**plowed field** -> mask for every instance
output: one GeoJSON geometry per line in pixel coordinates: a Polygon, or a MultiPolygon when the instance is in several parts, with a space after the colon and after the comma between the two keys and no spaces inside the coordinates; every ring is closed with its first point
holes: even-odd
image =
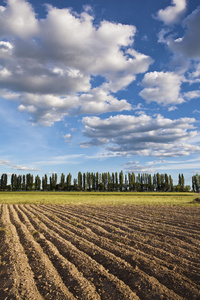
{"type": "Polygon", "coordinates": [[[200,299],[200,207],[140,206],[132,205],[116,206],[62,205],[16,205],[0,204],[0,299],[26,299],[30,300],[51,299],[82,299],[111,299],[115,300],[138,299],[200,299]]]}

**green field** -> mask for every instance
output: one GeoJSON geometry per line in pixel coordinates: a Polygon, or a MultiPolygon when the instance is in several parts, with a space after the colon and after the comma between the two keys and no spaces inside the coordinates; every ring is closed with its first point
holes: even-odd
{"type": "Polygon", "coordinates": [[[149,205],[188,205],[199,205],[199,201],[194,201],[198,196],[198,194],[192,193],[144,193],[120,192],[116,193],[100,192],[0,192],[0,204],[6,203],[9,204],[63,204],[86,205],[149,205]]]}

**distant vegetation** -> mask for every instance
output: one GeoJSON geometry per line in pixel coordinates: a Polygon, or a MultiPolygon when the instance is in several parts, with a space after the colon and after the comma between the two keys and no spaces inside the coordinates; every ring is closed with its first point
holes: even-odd
{"type": "MultiPolygon", "coordinates": [[[[8,178],[7,174],[2,174],[0,180],[0,191],[41,191],[39,190],[47,191],[97,191],[118,192],[118,191],[140,192],[190,192],[191,187],[185,184],[184,174],[179,174],[178,179],[178,184],[174,186],[171,175],[158,173],[153,175],[145,173],[141,174],[129,173],[124,175],[122,171],[119,173],[89,173],[91,172],[83,173],[79,172],[77,178],[72,179],[72,175],[69,173],[66,177],[63,172],[59,180],[57,174],[53,174],[49,177],[45,174],[41,179],[38,175],[34,177],[34,176],[30,174],[23,175],[12,174],[10,184],[8,184],[8,178]]],[[[200,192],[200,175],[197,174],[192,177],[192,191],[197,193],[200,192]]]]}

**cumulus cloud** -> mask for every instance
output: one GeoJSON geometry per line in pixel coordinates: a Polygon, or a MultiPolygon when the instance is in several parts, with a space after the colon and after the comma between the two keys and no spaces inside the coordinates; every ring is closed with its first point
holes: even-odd
{"type": "Polygon", "coordinates": [[[200,7],[199,7],[191,13],[183,22],[183,25],[186,29],[185,35],[178,38],[174,40],[171,36],[167,39],[167,43],[170,48],[175,52],[181,53],[183,55],[191,59],[195,59],[199,60],[200,58],[200,38],[199,34],[200,22],[200,7]]]}
{"type": "Polygon", "coordinates": [[[101,113],[115,111],[130,110],[131,106],[125,99],[117,99],[113,94],[126,87],[135,80],[137,74],[146,72],[153,61],[150,57],[134,50],[133,45],[136,30],[135,26],[113,23],[105,20],[94,26],[94,17],[89,14],[89,9],[78,14],[69,9],[60,9],[47,5],[47,16],[43,19],[38,19],[30,4],[24,0],[7,0],[7,6],[0,6],[0,88],[15,93],[19,93],[19,110],[27,112],[32,115],[32,122],[39,123],[45,126],[49,126],[60,120],[69,113],[101,113]],[[104,81],[97,87],[93,88],[91,80],[97,76],[101,76],[104,81]]]}
{"type": "Polygon", "coordinates": [[[144,98],[147,102],[147,103],[154,102],[164,106],[179,104],[184,102],[184,100],[181,96],[180,93],[183,77],[175,73],[171,72],[154,72],[146,73],[143,79],[142,84],[145,88],[140,92],[140,96],[144,98]]]}
{"type": "Polygon", "coordinates": [[[184,93],[184,97],[187,99],[192,100],[190,99],[200,98],[200,90],[194,90],[192,91],[191,91],[184,93]]]}
{"type": "Polygon", "coordinates": [[[172,6],[169,6],[164,9],[159,10],[157,14],[157,18],[162,21],[167,25],[172,25],[179,22],[181,17],[182,17],[186,9],[186,0],[172,0],[172,6]]]}
{"type": "MultiPolygon", "coordinates": [[[[181,31],[173,30],[177,28],[164,28],[159,32],[158,39],[159,42],[164,43],[173,54],[170,66],[174,68],[177,75],[175,76],[180,76],[180,74],[184,74],[185,78],[183,80],[191,85],[200,82],[200,37],[199,33],[200,23],[200,5],[189,15],[180,23],[182,27],[181,31]]],[[[184,102],[181,100],[190,100],[199,97],[199,94],[195,87],[193,92],[190,85],[190,92],[180,95],[180,91],[181,83],[182,79],[177,77],[177,80],[175,77],[175,83],[174,88],[176,89],[175,94],[174,100],[174,104],[178,104],[184,102]],[[176,99],[178,100],[176,103],[176,99]]],[[[153,91],[146,89],[141,93],[144,94],[144,98],[148,100],[151,98],[151,91],[154,96],[155,90],[153,87],[153,91]]],[[[169,89],[169,94],[171,94],[172,89],[169,89]]],[[[173,103],[173,99],[171,98],[171,99],[173,103]]]]}
{"type": "Polygon", "coordinates": [[[38,32],[38,23],[35,17],[35,14],[30,4],[29,3],[22,0],[7,0],[7,5],[6,7],[0,6],[0,36],[5,37],[3,38],[11,37],[26,38],[30,37],[34,35],[38,32]]]}
{"type": "Polygon", "coordinates": [[[80,143],[81,147],[99,146],[101,138],[104,142],[104,144],[109,151],[121,153],[121,155],[144,155],[146,156],[151,155],[157,157],[184,156],[200,150],[199,146],[187,144],[188,139],[197,135],[198,134],[194,127],[195,119],[193,118],[183,118],[172,120],[159,115],[154,118],[143,113],[139,116],[127,115],[119,115],[105,119],[101,119],[98,117],[84,117],[82,121],[85,126],[83,133],[90,140],[80,143]]]}
{"type": "Polygon", "coordinates": [[[184,73],[189,70],[188,78],[188,82],[192,83],[199,82],[200,72],[199,62],[200,58],[200,38],[199,34],[200,20],[200,6],[189,15],[183,20],[181,24],[185,33],[180,36],[180,33],[174,31],[172,32],[169,28],[165,28],[161,30],[158,36],[161,43],[165,43],[169,49],[173,52],[173,64],[176,65],[180,72],[184,73]],[[195,69],[195,71],[191,71],[191,68],[195,69]]]}

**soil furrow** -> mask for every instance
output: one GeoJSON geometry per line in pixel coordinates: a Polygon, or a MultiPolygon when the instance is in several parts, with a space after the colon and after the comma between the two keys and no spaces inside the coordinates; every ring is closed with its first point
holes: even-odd
{"type": "MultiPolygon", "coordinates": [[[[172,291],[167,288],[159,282],[153,277],[140,270],[138,267],[136,268],[132,266],[127,262],[123,259],[119,257],[114,255],[112,252],[102,249],[92,242],[83,238],[78,236],[68,229],[68,230],[63,229],[58,223],[55,225],[55,220],[51,221],[51,217],[44,217],[45,212],[43,210],[43,222],[50,228],[59,234],[59,235],[73,243],[77,248],[86,253],[98,262],[102,264],[106,268],[114,275],[117,276],[133,289],[136,288],[132,283],[137,277],[141,284],[145,280],[149,287],[153,292],[151,295],[151,300],[154,296],[158,286],[162,289],[162,293],[167,297],[171,297],[172,299],[176,296],[177,300],[179,296],[172,291]]],[[[37,211],[40,210],[37,206],[37,211]]]]}
{"type": "MultiPolygon", "coordinates": [[[[109,225],[108,222],[103,222],[98,218],[89,218],[89,222],[94,225],[99,225],[111,235],[115,232],[118,236],[117,238],[125,237],[130,240],[130,244],[131,246],[135,245],[135,248],[145,252],[148,251],[153,252],[150,254],[155,254],[155,250],[159,252],[159,247],[169,253],[169,255],[173,254],[175,256],[180,257],[184,259],[190,263],[200,266],[199,256],[198,254],[199,252],[197,248],[195,252],[192,246],[176,239],[166,238],[163,234],[162,238],[155,234],[148,234],[143,232],[142,230],[137,232],[129,229],[125,230],[118,228],[113,225],[109,225]]],[[[63,212],[63,210],[59,210],[57,206],[57,211],[61,214],[70,218],[74,219],[73,222],[79,222],[88,221],[88,217],[80,214],[71,212],[68,209],[67,212],[63,212]]]]}
{"type": "MultiPolygon", "coordinates": [[[[74,245],[61,235],[57,233],[57,230],[52,230],[53,225],[51,223],[44,215],[37,210],[35,206],[26,206],[26,214],[29,218],[30,222],[39,230],[44,234],[45,238],[51,241],[57,248],[62,255],[77,267],[78,270],[83,273],[86,278],[95,285],[97,290],[101,297],[101,299],[124,299],[139,299],[137,295],[122,281],[108,272],[103,266],[99,264],[93,259],[84,252],[77,249],[74,245]]],[[[142,298],[145,299],[151,299],[149,298],[142,298]]]]}
{"type": "Polygon", "coordinates": [[[118,206],[80,205],[0,205],[0,300],[21,300],[29,299],[33,300],[52,299],[108,300],[161,299],[182,300],[200,299],[200,207],[194,206],[152,206],[122,205],[118,206]]]}
{"type": "Polygon", "coordinates": [[[147,234],[152,234],[158,236],[162,237],[161,238],[165,237],[165,238],[169,236],[171,239],[171,237],[175,238],[181,242],[182,243],[183,242],[186,244],[194,246],[199,249],[200,242],[196,235],[191,236],[189,232],[188,231],[187,235],[183,232],[176,232],[176,227],[172,230],[165,228],[164,229],[153,224],[149,223],[148,226],[145,226],[145,223],[141,222],[137,224],[133,222],[128,226],[124,223],[122,224],[118,219],[114,217],[112,218],[109,214],[105,214],[99,213],[98,216],[102,221],[106,221],[107,225],[109,225],[113,226],[122,230],[128,231],[128,230],[141,232],[142,231],[147,234]]]}
{"type": "Polygon", "coordinates": [[[165,232],[168,231],[169,233],[174,232],[177,234],[182,234],[183,232],[189,237],[194,238],[194,237],[200,240],[200,232],[196,223],[195,226],[196,227],[186,226],[182,224],[180,226],[180,223],[176,224],[172,222],[170,224],[165,222],[164,221],[159,219],[157,220],[150,220],[146,214],[145,218],[144,218],[133,216],[129,218],[123,216],[125,215],[119,215],[118,211],[117,214],[117,220],[116,217],[116,212],[114,215],[111,211],[107,211],[106,213],[99,215],[100,217],[104,216],[105,218],[108,217],[113,221],[120,222],[128,226],[132,226],[133,222],[136,225],[142,226],[142,227],[146,228],[146,227],[155,229],[154,228],[156,225],[156,228],[160,228],[160,230],[165,232]]]}
{"type": "MultiPolygon", "coordinates": [[[[168,269],[162,271],[161,273],[164,277],[168,285],[173,285],[178,286],[179,284],[180,278],[177,278],[177,285],[173,279],[173,284],[168,281],[167,277],[170,276],[174,268],[180,275],[176,274],[175,276],[181,276],[181,278],[184,274],[187,278],[192,280],[198,284],[200,281],[200,268],[196,268],[192,265],[185,262],[183,265],[183,259],[179,262],[179,266],[175,264],[176,258],[170,254],[162,251],[162,259],[161,261],[157,255],[157,249],[153,248],[153,256],[145,252],[142,252],[135,248],[130,246],[130,242],[128,246],[127,237],[119,236],[115,234],[108,233],[99,226],[91,225],[91,223],[85,221],[80,223],[76,223],[77,220],[71,221],[56,210],[52,209],[48,210],[48,206],[44,212],[44,214],[46,210],[50,212],[49,218],[64,227],[84,238],[95,243],[102,248],[111,251],[116,255],[122,257],[122,254],[129,252],[131,257],[135,257],[135,261],[131,258],[131,262],[138,265],[139,268],[152,275],[152,268],[155,269],[155,264],[161,266],[168,269]],[[171,259],[166,261],[166,255],[171,259]],[[165,277],[166,272],[170,274],[165,277]],[[117,251],[117,247],[120,249],[117,251]],[[54,217],[57,216],[57,219],[54,217]]],[[[126,256],[123,258],[130,262],[127,257],[126,256]]],[[[156,274],[153,275],[158,278],[156,274]]],[[[157,273],[158,270],[154,270],[157,273]]]]}
{"type": "Polygon", "coordinates": [[[71,300],[76,298],[72,295],[69,291],[64,284],[61,278],[52,264],[48,257],[43,251],[39,244],[35,241],[33,235],[29,232],[24,224],[20,220],[15,209],[10,205],[9,207],[11,220],[17,231],[19,236],[20,241],[23,246],[31,267],[34,273],[36,283],[37,287],[41,294],[45,299],[67,299],[71,300]]]}
{"type": "MultiPolygon", "coordinates": [[[[128,221],[134,219],[134,221],[137,220],[149,224],[149,221],[159,225],[159,223],[165,224],[167,226],[174,226],[183,230],[185,229],[187,233],[189,229],[190,230],[194,230],[194,232],[198,232],[197,229],[196,222],[193,222],[193,215],[190,211],[190,208],[187,208],[187,211],[184,212],[184,217],[180,218],[180,214],[177,214],[177,207],[176,210],[176,214],[174,219],[173,215],[174,217],[174,210],[172,210],[172,212],[170,207],[164,208],[165,213],[166,215],[166,208],[168,213],[167,216],[158,214],[158,208],[154,209],[156,212],[156,214],[149,208],[144,211],[144,209],[141,214],[137,212],[139,211],[138,206],[135,214],[135,210],[131,209],[131,215],[126,209],[126,205],[125,208],[123,207],[118,210],[116,209],[115,213],[114,214],[112,209],[109,209],[103,210],[103,212],[115,217],[116,217],[116,212],[119,219],[123,221],[128,221]],[[186,212],[187,214],[189,211],[190,215],[189,213],[190,218],[187,218],[186,212]],[[169,213],[173,214],[172,217],[169,213]],[[182,223],[181,219],[184,220],[182,223]],[[159,217],[156,216],[159,215],[159,217]]],[[[194,215],[194,219],[200,221],[199,214],[199,210],[196,217],[195,213],[194,215]]],[[[195,209],[192,209],[192,213],[193,211],[195,209]]],[[[182,213],[181,216],[182,217],[182,213]]]]}
{"type": "Polygon", "coordinates": [[[43,299],[36,286],[33,273],[29,264],[28,259],[26,255],[15,227],[11,222],[9,214],[7,205],[2,205],[1,222],[5,229],[5,234],[3,242],[3,249],[1,248],[4,259],[2,263],[4,262],[3,266],[7,267],[7,274],[4,273],[3,279],[1,282],[3,290],[0,293],[1,299],[24,299],[41,300],[43,299]]]}
{"type": "Polygon", "coordinates": [[[75,297],[79,299],[92,300],[92,299],[96,300],[100,299],[100,295],[97,292],[93,284],[92,284],[84,278],[82,273],[79,272],[75,266],[64,258],[59,252],[55,245],[45,239],[43,235],[38,231],[36,229],[29,220],[27,216],[25,211],[22,210],[22,207],[16,206],[17,211],[20,218],[23,223],[28,227],[29,231],[34,232],[34,236],[35,240],[39,243],[44,252],[46,253],[56,269],[62,278],[63,281],[69,290],[75,297]]]}
{"type": "MultiPolygon", "coordinates": [[[[173,268],[168,269],[168,268],[161,266],[161,262],[157,258],[148,256],[144,253],[140,253],[136,251],[130,247],[121,243],[115,242],[103,237],[103,235],[99,236],[94,233],[90,230],[89,232],[88,229],[90,228],[84,227],[81,223],[80,228],[74,226],[65,221],[64,217],[60,217],[58,214],[56,219],[52,214],[48,213],[47,217],[48,216],[52,221],[76,235],[87,240],[117,256],[122,258],[133,266],[137,266],[143,271],[149,275],[154,277],[158,279],[161,283],[170,289],[174,290],[178,295],[185,296],[189,299],[194,296],[196,289],[196,294],[198,297],[198,288],[189,280],[184,276],[177,273],[178,270],[174,271],[173,272],[173,268]],[[184,284],[184,290],[182,287],[184,284]]],[[[195,278],[199,283],[200,277],[200,273],[199,276],[195,273],[195,278]]],[[[192,271],[192,268],[187,272],[189,276],[192,271]]],[[[44,213],[46,216],[46,209],[44,213]]],[[[178,272],[182,273],[181,270],[178,272]]]]}

